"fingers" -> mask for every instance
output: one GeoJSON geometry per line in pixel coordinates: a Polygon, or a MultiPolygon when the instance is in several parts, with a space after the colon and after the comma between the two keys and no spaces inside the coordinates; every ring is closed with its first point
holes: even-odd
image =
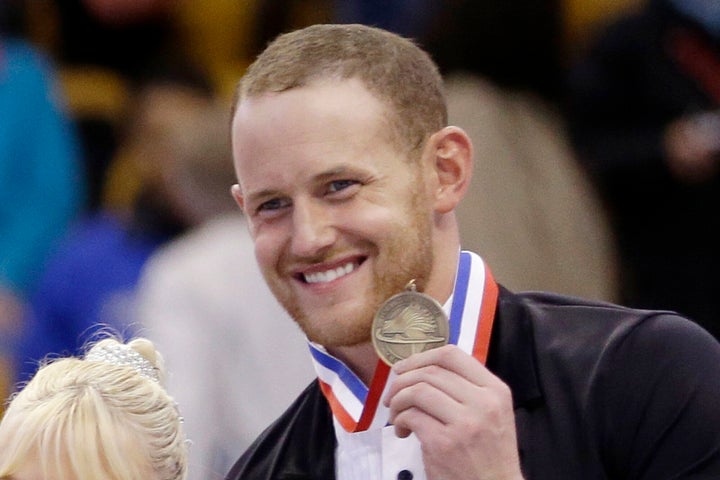
{"type": "Polygon", "coordinates": [[[384,400],[384,404],[390,408],[390,420],[395,426],[399,436],[406,436],[409,429],[421,435],[419,429],[430,431],[453,425],[461,425],[476,417],[478,411],[492,411],[494,407],[488,409],[488,403],[499,403],[494,399],[504,390],[509,391],[504,384],[475,359],[455,346],[449,345],[444,347],[415,355],[394,365],[393,369],[397,375],[384,400]]]}
{"type": "Polygon", "coordinates": [[[452,390],[452,386],[457,386],[461,379],[478,386],[488,385],[495,385],[501,382],[483,365],[473,357],[454,345],[447,345],[440,348],[429,350],[400,361],[393,366],[393,371],[397,374],[397,378],[390,389],[387,400],[400,390],[420,381],[427,381],[441,389],[442,385],[435,382],[452,382],[447,376],[438,376],[442,372],[451,372],[460,378],[454,379],[452,385],[445,385],[445,390],[452,390]],[[415,374],[405,375],[411,372],[415,374]]]}
{"type": "Polygon", "coordinates": [[[389,398],[390,416],[389,420],[397,427],[396,431],[402,436],[406,433],[403,429],[412,430],[419,434],[424,429],[437,429],[461,421],[463,406],[462,401],[468,394],[469,382],[447,371],[431,368],[427,370],[435,370],[434,374],[416,370],[403,375],[399,390],[389,398]]]}
{"type": "Polygon", "coordinates": [[[394,424],[396,433],[400,438],[415,433],[421,445],[428,477],[465,479],[492,478],[521,478],[520,471],[511,390],[477,360],[457,347],[450,345],[414,355],[392,366],[396,376],[383,401],[390,411],[390,421],[394,424]]]}

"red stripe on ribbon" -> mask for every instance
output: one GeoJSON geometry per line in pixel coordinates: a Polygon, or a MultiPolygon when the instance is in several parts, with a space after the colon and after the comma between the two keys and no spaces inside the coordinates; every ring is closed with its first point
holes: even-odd
{"type": "Polygon", "coordinates": [[[499,290],[498,286],[494,279],[490,270],[486,263],[485,268],[485,279],[483,297],[482,303],[480,308],[479,323],[472,355],[484,365],[487,359],[496,309],[499,290]]]}

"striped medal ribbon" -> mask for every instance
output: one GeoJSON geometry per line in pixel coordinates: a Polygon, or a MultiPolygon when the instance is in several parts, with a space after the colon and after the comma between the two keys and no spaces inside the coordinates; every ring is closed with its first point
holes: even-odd
{"type": "MultiPolygon", "coordinates": [[[[349,432],[359,432],[386,425],[389,414],[388,409],[379,403],[383,394],[390,384],[391,368],[379,359],[371,384],[369,388],[342,362],[328,353],[322,346],[310,342],[309,346],[321,389],[329,404],[336,420],[349,432]]],[[[450,334],[448,343],[456,345],[484,364],[487,358],[498,295],[498,287],[489,268],[478,254],[467,251],[461,251],[449,315],[450,334]]]]}

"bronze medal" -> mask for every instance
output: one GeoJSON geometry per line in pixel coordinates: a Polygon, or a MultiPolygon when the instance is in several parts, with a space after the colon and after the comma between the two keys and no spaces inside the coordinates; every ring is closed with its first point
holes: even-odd
{"type": "Polygon", "coordinates": [[[449,333],[449,324],[447,316],[439,303],[430,296],[416,291],[415,281],[411,280],[404,291],[393,296],[383,303],[375,314],[372,330],[372,341],[375,349],[381,359],[389,365],[406,358],[413,354],[439,347],[448,343],[449,333]]]}

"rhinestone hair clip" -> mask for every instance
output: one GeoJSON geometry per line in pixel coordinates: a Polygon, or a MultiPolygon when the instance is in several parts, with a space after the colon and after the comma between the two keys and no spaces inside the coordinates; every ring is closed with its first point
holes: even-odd
{"type": "Polygon", "coordinates": [[[104,362],[115,365],[130,366],[136,370],[140,375],[156,382],[160,382],[158,369],[151,364],[146,358],[129,346],[122,344],[116,344],[118,345],[94,347],[85,357],[85,361],[104,362]]]}

